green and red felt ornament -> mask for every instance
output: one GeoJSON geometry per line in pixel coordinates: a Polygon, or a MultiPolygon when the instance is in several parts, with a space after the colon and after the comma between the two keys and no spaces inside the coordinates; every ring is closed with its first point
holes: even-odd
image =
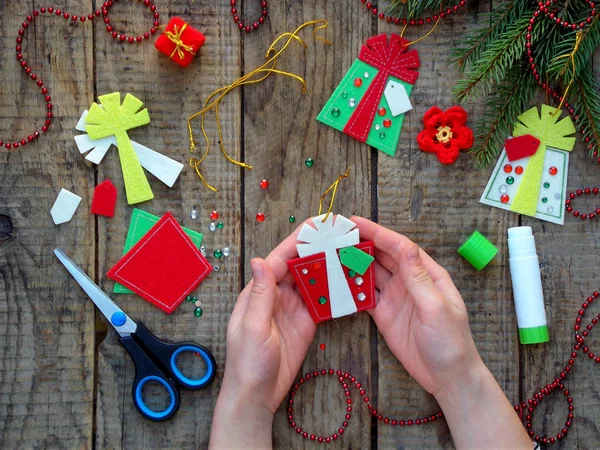
{"type": "Polygon", "coordinates": [[[393,33],[389,39],[385,33],[367,40],[361,49],[358,57],[340,83],[316,119],[388,154],[394,156],[406,112],[412,109],[409,97],[419,73],[414,70],[421,66],[417,51],[408,49],[409,41],[393,33]]]}
{"type": "Polygon", "coordinates": [[[297,245],[299,258],[288,261],[288,266],[299,288],[301,294],[315,323],[337,318],[375,307],[375,285],[373,261],[374,257],[374,243],[370,241],[360,242],[359,230],[355,228],[355,223],[340,215],[334,219],[333,214],[323,214],[312,219],[315,228],[305,223],[298,234],[298,240],[302,242],[297,245]]]}

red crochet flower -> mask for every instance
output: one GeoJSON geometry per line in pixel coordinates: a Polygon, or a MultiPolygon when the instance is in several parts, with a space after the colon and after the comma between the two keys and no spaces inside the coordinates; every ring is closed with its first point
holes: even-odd
{"type": "Polygon", "coordinates": [[[425,129],[418,134],[417,141],[422,151],[435,153],[442,164],[451,164],[455,162],[458,157],[460,150],[469,149],[473,144],[473,133],[471,129],[465,126],[467,120],[468,114],[462,107],[454,106],[448,109],[444,112],[439,108],[434,106],[424,114],[423,119],[425,129]]]}

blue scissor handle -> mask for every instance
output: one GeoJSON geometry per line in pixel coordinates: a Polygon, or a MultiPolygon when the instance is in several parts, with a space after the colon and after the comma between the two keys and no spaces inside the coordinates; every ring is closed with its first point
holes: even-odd
{"type": "Polygon", "coordinates": [[[132,358],[136,369],[136,374],[132,389],[133,399],[135,405],[141,415],[150,420],[158,422],[166,420],[173,416],[177,412],[180,402],[180,396],[177,388],[161,370],[132,336],[127,336],[119,339],[119,342],[125,347],[132,358]],[[154,411],[147,406],[143,398],[143,386],[150,381],[155,381],[161,384],[167,390],[169,397],[169,404],[166,409],[159,411],[154,411]]]}

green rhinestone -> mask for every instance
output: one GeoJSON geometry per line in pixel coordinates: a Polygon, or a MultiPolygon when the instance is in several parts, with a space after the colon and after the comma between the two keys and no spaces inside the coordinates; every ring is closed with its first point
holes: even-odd
{"type": "Polygon", "coordinates": [[[203,312],[202,308],[198,307],[194,309],[194,315],[197,317],[201,317],[203,313],[203,312]]]}
{"type": "Polygon", "coordinates": [[[192,297],[193,296],[189,295],[186,297],[186,301],[191,302],[193,301],[192,297]]]}
{"type": "Polygon", "coordinates": [[[347,92],[343,92],[341,95],[343,99],[347,98],[348,94],[347,92]]]}
{"type": "Polygon", "coordinates": [[[222,229],[224,227],[224,223],[222,222],[218,222],[217,224],[217,228],[220,229],[222,229]]]}
{"type": "Polygon", "coordinates": [[[333,117],[337,117],[340,115],[340,111],[339,108],[333,108],[331,113],[333,117]]]}
{"type": "Polygon", "coordinates": [[[221,250],[220,249],[216,249],[214,252],[215,259],[216,258],[221,258],[223,254],[221,250]]]}
{"type": "Polygon", "coordinates": [[[550,183],[549,182],[545,182],[543,185],[546,189],[550,187],[550,183]]]}
{"type": "Polygon", "coordinates": [[[327,298],[323,296],[320,296],[318,300],[321,305],[323,305],[327,303],[327,298]]]}
{"type": "Polygon", "coordinates": [[[310,157],[305,160],[305,165],[310,168],[311,167],[314,165],[314,160],[310,157]]]}
{"type": "Polygon", "coordinates": [[[544,203],[547,203],[548,199],[545,197],[544,197],[540,200],[544,203]]]}
{"type": "Polygon", "coordinates": [[[383,131],[379,133],[379,138],[381,139],[385,139],[386,135],[383,131]]]}
{"type": "Polygon", "coordinates": [[[510,185],[512,185],[514,182],[514,178],[510,176],[506,178],[506,183],[510,185]]]}
{"type": "Polygon", "coordinates": [[[291,215],[288,220],[289,220],[290,223],[295,223],[296,219],[295,216],[291,215]]]}
{"type": "Polygon", "coordinates": [[[350,269],[348,272],[348,276],[352,278],[354,278],[356,276],[356,272],[355,271],[350,269]]]}
{"type": "Polygon", "coordinates": [[[313,278],[312,277],[309,281],[309,284],[314,285],[316,284],[316,280],[313,278]]]}

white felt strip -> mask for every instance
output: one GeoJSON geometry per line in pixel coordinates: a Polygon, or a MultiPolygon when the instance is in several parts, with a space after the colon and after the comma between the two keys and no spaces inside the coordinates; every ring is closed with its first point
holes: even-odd
{"type": "Polygon", "coordinates": [[[53,220],[56,225],[65,223],[71,220],[79,205],[82,199],[78,196],[63,188],[59,193],[50,212],[53,220]]]}

